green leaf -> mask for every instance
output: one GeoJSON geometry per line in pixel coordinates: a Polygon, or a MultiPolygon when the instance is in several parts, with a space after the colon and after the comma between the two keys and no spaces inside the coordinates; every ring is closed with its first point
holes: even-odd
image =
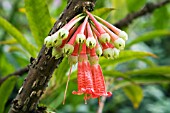
{"type": "Polygon", "coordinates": [[[129,61],[135,59],[136,59],[140,58],[138,59],[148,56],[156,57],[157,56],[149,52],[140,51],[136,51],[126,50],[125,51],[121,51],[120,54],[119,58],[113,60],[109,60],[104,58],[100,58],[100,63],[103,68],[108,66],[113,65],[113,66],[121,63],[129,61]]]}
{"type": "Polygon", "coordinates": [[[114,10],[114,8],[100,8],[95,10],[91,13],[98,16],[104,19],[106,19],[110,13],[110,12],[114,10]]]}
{"type": "Polygon", "coordinates": [[[36,49],[33,45],[29,43],[19,30],[16,28],[6,20],[4,18],[0,17],[0,26],[5,30],[17,40],[25,50],[27,50],[34,58],[36,54],[35,52],[37,51],[35,51],[36,49]]]}
{"type": "Polygon", "coordinates": [[[153,15],[152,19],[154,27],[161,30],[161,29],[165,29],[167,27],[168,29],[169,24],[166,24],[170,22],[170,20],[166,18],[170,18],[169,11],[168,12],[168,7],[162,7],[160,8],[155,11],[154,11],[152,15],[153,15]]]}
{"type": "Polygon", "coordinates": [[[9,39],[4,41],[0,41],[0,45],[6,45],[17,44],[17,43],[16,39],[12,38],[13,39],[9,39]]]}
{"type": "Polygon", "coordinates": [[[146,0],[140,0],[140,2],[136,2],[136,0],[127,0],[126,3],[127,7],[130,12],[134,12],[142,8],[146,2],[146,0]]]}
{"type": "Polygon", "coordinates": [[[64,92],[60,92],[58,96],[49,104],[49,108],[52,110],[55,110],[60,104],[61,106],[62,100],[63,102],[64,92]]]}
{"type": "MultiPolygon", "coordinates": [[[[135,84],[140,84],[145,85],[149,84],[162,83],[170,83],[170,77],[155,75],[156,76],[150,75],[145,76],[141,75],[143,76],[134,76],[130,78],[131,80],[135,82],[135,84]]],[[[127,86],[132,85],[132,83],[126,80],[115,80],[115,86],[110,90],[113,91],[127,86]]]]}
{"type": "Polygon", "coordinates": [[[161,66],[159,67],[155,67],[149,68],[138,70],[130,71],[125,73],[131,76],[134,75],[163,75],[170,76],[170,66],[161,66]]]}
{"type": "Polygon", "coordinates": [[[13,76],[13,77],[8,78],[7,80],[3,82],[3,83],[0,87],[0,113],[4,113],[4,111],[5,105],[14,87],[16,82],[16,77],[13,76]]]}
{"type": "Polygon", "coordinates": [[[126,44],[126,48],[127,48],[133,45],[134,44],[141,42],[150,40],[155,38],[159,38],[157,37],[161,38],[165,38],[166,36],[170,36],[170,31],[168,30],[156,30],[154,31],[153,31],[146,33],[131,41],[130,43],[126,44]]]}
{"type": "Polygon", "coordinates": [[[45,1],[39,0],[25,0],[25,3],[26,13],[29,23],[31,30],[36,42],[39,46],[42,46],[44,41],[44,39],[48,34],[52,26],[51,22],[51,18],[49,13],[47,5],[46,0],[45,1]]]}
{"type": "Polygon", "coordinates": [[[126,95],[130,100],[133,104],[134,108],[138,108],[143,98],[143,91],[141,87],[137,85],[129,85],[131,86],[127,86],[123,88],[123,90],[126,95]]]}
{"type": "Polygon", "coordinates": [[[127,74],[122,73],[118,71],[111,71],[103,70],[103,74],[106,76],[117,78],[121,78],[119,77],[126,79],[124,80],[130,81],[135,84],[128,76],[127,74]]]}

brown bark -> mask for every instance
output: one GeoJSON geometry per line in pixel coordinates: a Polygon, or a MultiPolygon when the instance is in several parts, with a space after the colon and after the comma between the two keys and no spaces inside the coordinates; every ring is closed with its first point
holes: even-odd
{"type": "MultiPolygon", "coordinates": [[[[52,57],[52,51],[51,47],[49,50],[44,44],[37,58],[32,62],[30,67],[29,70],[28,75],[18,93],[16,97],[13,101],[11,107],[9,111],[9,113],[29,113],[38,112],[36,109],[38,103],[41,96],[48,85],[48,83],[51,77],[53,72],[58,66],[61,62],[63,58],[63,57],[58,58],[60,59],[54,59],[56,58],[52,57]]],[[[56,31],[64,25],[72,18],[83,11],[84,8],[90,11],[93,10],[95,3],[96,0],[68,0],[68,3],[65,9],[56,23],[52,29],[49,34],[50,35],[54,34],[56,31]]]]}

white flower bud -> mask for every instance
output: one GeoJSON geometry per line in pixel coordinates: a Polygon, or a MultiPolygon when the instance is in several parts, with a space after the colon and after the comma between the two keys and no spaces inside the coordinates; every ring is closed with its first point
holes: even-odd
{"type": "Polygon", "coordinates": [[[51,36],[47,36],[44,40],[44,45],[45,43],[46,47],[50,48],[48,47],[52,47],[52,37],[51,36]]]}
{"type": "Polygon", "coordinates": [[[102,43],[110,42],[110,35],[107,33],[103,33],[105,34],[101,34],[99,38],[99,41],[102,43]]]}
{"type": "Polygon", "coordinates": [[[125,41],[129,40],[128,39],[128,36],[126,32],[125,31],[121,31],[118,36],[124,40],[125,41]]]}
{"type": "Polygon", "coordinates": [[[113,54],[114,58],[118,58],[119,56],[120,50],[116,48],[111,49],[113,50],[114,56],[113,54]]]}
{"type": "Polygon", "coordinates": [[[121,38],[119,38],[113,42],[115,47],[120,50],[123,50],[125,47],[125,41],[121,38]]]}
{"type": "Polygon", "coordinates": [[[87,37],[83,34],[77,34],[76,38],[76,42],[79,44],[80,43],[84,43],[86,38],[87,37]]]}
{"type": "Polygon", "coordinates": [[[95,47],[96,45],[96,39],[95,41],[94,37],[89,37],[88,39],[87,37],[86,43],[87,47],[91,49],[95,47]]]}
{"type": "Polygon", "coordinates": [[[102,54],[102,48],[99,46],[96,50],[96,54],[100,57],[102,54]]]}
{"type": "Polygon", "coordinates": [[[114,52],[113,54],[112,48],[108,48],[104,50],[103,49],[103,54],[105,58],[109,59],[113,59],[114,57],[113,58],[114,52]]]}
{"type": "Polygon", "coordinates": [[[58,38],[63,40],[67,38],[69,34],[69,31],[63,28],[62,28],[57,31],[58,33],[58,38]]]}

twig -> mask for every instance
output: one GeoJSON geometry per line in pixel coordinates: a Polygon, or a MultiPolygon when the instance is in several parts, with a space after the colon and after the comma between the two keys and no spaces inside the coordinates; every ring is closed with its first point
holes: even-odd
{"type": "Polygon", "coordinates": [[[0,79],[0,87],[2,83],[10,77],[13,76],[21,76],[29,71],[29,67],[28,66],[23,68],[19,70],[17,70],[17,71],[12,73],[8,75],[3,78],[0,79]]]}
{"type": "Polygon", "coordinates": [[[166,5],[166,4],[170,3],[170,0],[166,0],[164,1],[156,4],[152,3],[147,3],[144,7],[144,8],[138,11],[127,15],[127,16],[113,25],[117,26],[119,28],[126,27],[130,24],[131,24],[134,19],[135,21],[135,19],[145,15],[149,13],[151,13],[157,9],[161,7],[166,5]]]}

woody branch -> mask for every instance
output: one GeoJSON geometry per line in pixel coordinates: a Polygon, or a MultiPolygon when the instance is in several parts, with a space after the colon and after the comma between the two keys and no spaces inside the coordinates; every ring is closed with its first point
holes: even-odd
{"type": "MultiPolygon", "coordinates": [[[[58,67],[58,66],[61,62],[63,58],[63,57],[58,58],[57,60],[53,57],[52,56],[52,50],[50,47],[48,50],[44,44],[40,52],[39,53],[38,57],[34,60],[29,69],[28,75],[18,93],[16,97],[13,101],[11,107],[9,111],[9,113],[24,113],[37,112],[36,107],[41,96],[46,88],[54,70],[54,69],[58,67]]],[[[50,31],[49,35],[51,35],[53,34],[63,26],[72,18],[83,11],[83,8],[85,8],[90,11],[91,9],[92,11],[96,0],[69,0],[67,5],[65,9],[58,20],[55,24],[51,31],[50,31]]]]}

